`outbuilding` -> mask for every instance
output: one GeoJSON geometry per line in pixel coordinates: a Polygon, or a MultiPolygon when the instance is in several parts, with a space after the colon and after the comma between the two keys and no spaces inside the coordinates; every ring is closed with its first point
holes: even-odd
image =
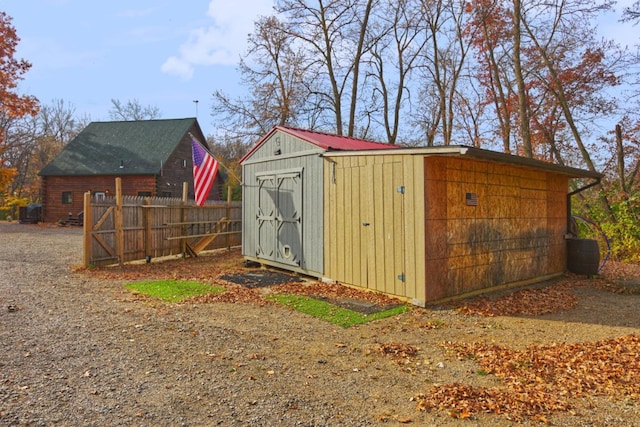
{"type": "Polygon", "coordinates": [[[600,179],[600,174],[531,159],[464,146],[406,148],[309,131],[277,126],[266,135],[242,158],[243,180],[243,255],[248,259],[321,278],[405,298],[418,305],[476,293],[503,286],[530,283],[555,277],[566,272],[569,180],[573,178],[600,179]]]}

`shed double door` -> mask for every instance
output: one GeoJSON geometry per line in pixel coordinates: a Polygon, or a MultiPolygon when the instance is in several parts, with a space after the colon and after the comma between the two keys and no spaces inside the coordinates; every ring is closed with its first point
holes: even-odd
{"type": "Polygon", "coordinates": [[[302,257],[302,230],[303,226],[302,203],[302,168],[294,169],[262,174],[257,175],[258,192],[257,223],[257,238],[256,257],[294,266],[301,267],[302,257]]]}

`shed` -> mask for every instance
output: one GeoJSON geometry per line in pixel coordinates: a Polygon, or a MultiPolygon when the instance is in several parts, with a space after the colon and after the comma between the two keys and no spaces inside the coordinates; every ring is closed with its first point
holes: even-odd
{"type": "Polygon", "coordinates": [[[312,131],[280,126],[276,126],[261,139],[241,160],[243,179],[243,255],[248,259],[317,277],[323,276],[325,268],[323,242],[325,222],[323,208],[325,202],[324,193],[324,159],[320,156],[328,151],[341,150],[367,150],[390,149],[392,145],[366,141],[312,131]]]}
{"type": "Polygon", "coordinates": [[[336,150],[311,140],[316,134],[275,128],[246,155],[243,163],[244,195],[244,215],[243,250],[245,257],[267,264],[302,272],[327,280],[369,289],[404,298],[420,305],[506,286],[545,280],[564,273],[567,265],[567,227],[569,179],[574,178],[600,178],[599,174],[531,159],[464,146],[374,149],[361,148],[336,150]],[[290,248],[301,248],[291,263],[282,262],[287,249],[266,252],[259,246],[261,232],[268,241],[276,240],[286,221],[295,225],[297,234],[289,232],[290,248]],[[313,181],[313,188],[287,186],[283,203],[261,183],[268,176],[277,188],[278,176],[294,173],[298,181],[313,181]],[[285,153],[291,167],[282,165],[273,145],[278,137],[289,145],[285,153]],[[322,166],[321,172],[295,163],[303,157],[322,166]],[[283,215],[289,208],[288,200],[297,200],[303,210],[292,210],[296,215],[283,215]],[[265,218],[273,218],[274,225],[270,235],[263,232],[265,218]],[[265,155],[260,162],[254,155],[264,149],[265,155]],[[260,172],[250,169],[251,164],[260,164],[260,172]]]}
{"type": "MultiPolygon", "coordinates": [[[[193,197],[193,180],[191,148],[191,134],[204,144],[207,144],[196,118],[178,119],[93,122],[87,126],[61,151],[57,157],[39,172],[42,179],[42,196],[44,221],[53,222],[67,219],[68,214],[77,215],[83,208],[83,194],[89,190],[95,198],[100,198],[115,193],[115,177],[121,177],[123,194],[133,196],[182,197],[182,183],[189,182],[189,196],[193,197]]],[[[209,199],[219,199],[222,180],[219,173],[209,199]]]]}

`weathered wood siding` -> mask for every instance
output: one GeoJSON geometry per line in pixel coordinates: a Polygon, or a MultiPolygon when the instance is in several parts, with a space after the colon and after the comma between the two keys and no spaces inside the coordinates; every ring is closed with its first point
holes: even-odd
{"type": "MultiPolygon", "coordinates": [[[[74,217],[84,209],[83,200],[84,194],[88,191],[93,193],[100,192],[107,194],[115,194],[115,176],[47,176],[42,178],[43,217],[45,222],[55,222],[67,219],[70,212],[74,217]],[[62,204],[62,192],[72,192],[72,204],[62,204]]],[[[154,176],[126,176],[122,177],[122,190],[124,195],[136,196],[141,192],[146,192],[154,196],[156,195],[156,180],[154,176]]]]}
{"type": "Polygon", "coordinates": [[[566,264],[566,247],[564,237],[566,226],[566,196],[569,178],[557,174],[487,161],[440,157],[424,157],[425,176],[426,248],[425,266],[426,288],[426,302],[471,292],[499,285],[518,282],[563,272],[566,264]]]}
{"type": "Polygon", "coordinates": [[[424,210],[423,164],[421,156],[395,155],[368,155],[334,156],[328,153],[324,165],[324,184],[325,188],[324,221],[325,237],[324,242],[325,274],[327,278],[341,282],[411,299],[418,303],[423,302],[425,297],[424,240],[424,210]]]}
{"type": "Polygon", "coordinates": [[[246,258],[318,277],[322,276],[324,263],[322,247],[323,231],[323,187],[321,150],[313,145],[281,132],[276,132],[242,164],[243,178],[243,233],[242,252],[246,258]],[[285,245],[294,252],[291,262],[286,261],[281,252],[285,245]],[[276,224],[270,234],[260,228],[270,221],[276,224]],[[291,176],[295,174],[293,185],[279,186],[291,176]],[[286,217],[297,222],[295,229],[287,227],[286,217]],[[269,208],[263,205],[269,201],[269,208]],[[291,212],[294,207],[295,215],[291,212]],[[285,202],[283,195],[287,195],[285,202]]]}

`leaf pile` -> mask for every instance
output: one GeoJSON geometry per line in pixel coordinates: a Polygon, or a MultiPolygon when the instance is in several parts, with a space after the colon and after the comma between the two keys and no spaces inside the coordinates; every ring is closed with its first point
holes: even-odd
{"type": "Polygon", "coordinates": [[[258,290],[246,288],[238,285],[230,285],[226,283],[223,286],[227,289],[221,293],[202,295],[190,298],[184,302],[189,303],[196,303],[200,304],[217,303],[251,303],[259,306],[263,306],[271,303],[272,302],[264,298],[258,290]]]}
{"type": "Polygon", "coordinates": [[[625,396],[635,399],[640,398],[640,337],[634,334],[617,338],[590,343],[533,345],[524,350],[518,351],[496,345],[479,343],[471,344],[447,343],[443,346],[455,351],[460,359],[471,358],[481,365],[484,372],[495,375],[503,383],[499,387],[477,388],[457,383],[446,385],[435,385],[425,393],[417,396],[419,410],[449,409],[452,416],[464,417],[483,412],[504,415],[513,420],[521,420],[525,417],[545,421],[545,415],[572,409],[569,400],[601,395],[618,397],[625,396]]]}
{"type": "Polygon", "coordinates": [[[314,297],[322,297],[333,300],[350,299],[367,302],[381,306],[388,306],[400,304],[400,300],[383,294],[363,289],[356,289],[348,286],[332,283],[315,282],[311,283],[292,283],[273,287],[274,291],[282,293],[289,293],[314,297]]]}
{"type": "Polygon", "coordinates": [[[379,351],[384,355],[389,356],[397,360],[403,359],[407,359],[417,356],[418,348],[410,344],[406,344],[397,342],[391,342],[393,343],[380,344],[379,351]]]}

